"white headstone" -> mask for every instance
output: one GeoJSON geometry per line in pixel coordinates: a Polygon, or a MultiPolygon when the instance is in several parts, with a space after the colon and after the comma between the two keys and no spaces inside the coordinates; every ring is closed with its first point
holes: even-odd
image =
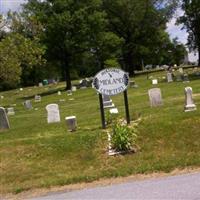
{"type": "Polygon", "coordinates": [[[4,108],[2,107],[0,107],[0,131],[5,129],[9,129],[10,127],[6,112],[4,108]]]}
{"type": "Polygon", "coordinates": [[[41,87],[43,87],[43,83],[41,81],[38,86],[41,87]]]}
{"type": "Polygon", "coordinates": [[[76,86],[72,86],[72,92],[75,92],[77,90],[76,86]]]}
{"type": "Polygon", "coordinates": [[[185,112],[192,111],[196,110],[196,105],[194,103],[192,96],[192,88],[190,87],[186,87],[185,90],[185,112]]]}
{"type": "Polygon", "coordinates": [[[113,108],[108,111],[112,114],[118,114],[119,112],[117,108],[113,108]]]}
{"type": "Polygon", "coordinates": [[[152,82],[153,86],[154,85],[158,84],[158,80],[157,79],[153,79],[152,82]]]}
{"type": "Polygon", "coordinates": [[[155,107],[163,105],[161,92],[160,88],[152,88],[154,89],[149,89],[148,91],[150,102],[151,107],[155,107]]]}
{"type": "Polygon", "coordinates": [[[61,91],[59,91],[56,93],[60,96],[61,95],[61,91]]]}
{"type": "Polygon", "coordinates": [[[23,88],[18,89],[21,91],[23,91],[23,88]]]}
{"type": "Polygon", "coordinates": [[[35,102],[41,102],[41,96],[39,95],[35,95],[35,102]]]}
{"type": "Polygon", "coordinates": [[[13,107],[9,107],[11,108],[7,108],[7,115],[15,115],[15,112],[13,107]]]}
{"type": "Polygon", "coordinates": [[[68,116],[70,117],[66,117],[65,120],[69,131],[75,131],[77,126],[76,116],[68,116]]]}
{"type": "Polygon", "coordinates": [[[180,74],[183,74],[184,73],[183,68],[179,68],[178,70],[180,74]]]}
{"type": "Polygon", "coordinates": [[[60,115],[59,108],[58,104],[50,104],[46,106],[47,114],[47,122],[49,123],[53,123],[60,122],[60,115]]]}

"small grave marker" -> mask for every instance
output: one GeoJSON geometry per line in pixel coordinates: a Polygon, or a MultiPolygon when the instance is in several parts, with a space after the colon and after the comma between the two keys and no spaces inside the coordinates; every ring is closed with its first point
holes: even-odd
{"type": "Polygon", "coordinates": [[[112,114],[118,114],[119,112],[117,108],[113,108],[108,111],[112,114]]]}
{"type": "Polygon", "coordinates": [[[196,110],[196,105],[194,103],[192,96],[192,88],[190,87],[186,87],[185,90],[185,112],[192,111],[196,110]]]}
{"type": "Polygon", "coordinates": [[[39,95],[35,95],[35,102],[41,102],[41,96],[39,95]]]}
{"type": "Polygon", "coordinates": [[[168,83],[173,82],[172,73],[168,72],[167,75],[167,81],[168,83]]]}
{"type": "Polygon", "coordinates": [[[153,85],[157,85],[158,84],[158,80],[157,79],[153,79],[152,82],[153,85]]]}
{"type": "Polygon", "coordinates": [[[13,107],[9,107],[11,108],[7,108],[7,115],[15,115],[15,112],[13,107]]]}
{"type": "Polygon", "coordinates": [[[26,100],[24,103],[25,108],[30,110],[31,108],[32,110],[32,105],[30,100],[26,100]]]}
{"type": "Polygon", "coordinates": [[[154,89],[149,89],[148,91],[150,102],[151,107],[155,107],[163,105],[162,99],[161,92],[160,88],[152,88],[154,89]]]}
{"type": "Polygon", "coordinates": [[[112,102],[112,101],[108,95],[103,95],[103,107],[106,108],[111,108],[115,106],[112,102]]]}
{"type": "Polygon", "coordinates": [[[76,116],[68,116],[70,117],[66,117],[65,120],[69,131],[75,131],[77,126],[76,116]]]}
{"type": "Polygon", "coordinates": [[[6,112],[4,108],[2,107],[0,107],[0,130],[9,129],[10,127],[6,112]]]}
{"type": "Polygon", "coordinates": [[[59,108],[58,104],[50,104],[46,106],[47,114],[47,122],[49,123],[53,123],[60,122],[60,115],[59,108]]]}

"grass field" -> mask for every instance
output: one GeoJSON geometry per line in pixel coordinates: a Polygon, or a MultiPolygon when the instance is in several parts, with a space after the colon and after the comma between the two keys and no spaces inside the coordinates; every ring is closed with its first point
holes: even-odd
{"type": "MultiPolygon", "coordinates": [[[[16,114],[9,117],[11,129],[0,133],[0,193],[18,193],[25,190],[36,188],[45,187],[97,180],[101,178],[124,176],[140,173],[147,173],[163,171],[168,172],[176,168],[183,168],[190,166],[199,167],[200,165],[200,79],[193,80],[189,83],[176,82],[168,83],[164,80],[155,87],[161,88],[164,104],[162,107],[150,108],[148,96],[148,89],[152,88],[151,80],[147,80],[145,75],[141,75],[134,78],[140,88],[129,88],[128,90],[130,113],[132,119],[136,119],[140,116],[142,120],[139,126],[137,144],[140,149],[137,153],[110,157],[107,154],[107,135],[101,128],[100,114],[99,109],[98,97],[94,89],[91,88],[79,90],[73,93],[73,96],[67,96],[63,90],[65,85],[61,83],[55,86],[35,87],[24,88],[24,91],[14,90],[0,93],[5,98],[0,100],[0,105],[4,107],[9,107],[14,104],[16,114]],[[44,106],[50,103],[55,103],[59,104],[61,119],[61,123],[47,124],[47,114],[44,106]],[[197,111],[184,113],[184,88],[190,85],[193,89],[194,100],[197,106],[197,111]],[[67,131],[64,118],[71,115],[76,115],[78,123],[78,130],[72,133],[67,131]],[[34,109],[30,110],[26,110],[22,104],[25,99],[31,99],[34,109]],[[42,94],[42,102],[34,103],[34,95],[42,94]],[[58,90],[62,90],[62,96],[57,95],[58,90]],[[60,99],[65,99],[65,101],[60,101],[60,99]]],[[[111,98],[119,110],[121,118],[125,117],[123,101],[123,95],[118,95],[111,98]]],[[[162,77],[166,73],[161,72],[150,74],[155,78],[162,77]]]]}

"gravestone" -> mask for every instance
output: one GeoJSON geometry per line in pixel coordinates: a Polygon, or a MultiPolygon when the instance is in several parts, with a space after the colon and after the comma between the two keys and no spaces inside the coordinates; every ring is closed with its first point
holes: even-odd
{"type": "Polygon", "coordinates": [[[61,95],[61,91],[59,91],[56,93],[60,96],[61,95]]]}
{"type": "Polygon", "coordinates": [[[118,114],[119,112],[117,108],[113,108],[109,110],[110,114],[118,114]]]}
{"type": "Polygon", "coordinates": [[[67,96],[71,96],[72,95],[72,91],[71,90],[67,90],[67,96]]]}
{"type": "Polygon", "coordinates": [[[103,97],[103,107],[106,108],[111,108],[115,106],[112,102],[112,99],[111,101],[110,96],[106,95],[101,96],[103,97]]]}
{"type": "Polygon", "coordinates": [[[151,107],[155,107],[163,105],[161,92],[160,88],[152,88],[154,89],[149,89],[148,91],[150,102],[151,107]]]}
{"type": "Polygon", "coordinates": [[[24,103],[25,108],[30,110],[31,108],[32,110],[32,105],[30,100],[26,100],[24,103]]]}
{"type": "Polygon", "coordinates": [[[49,123],[53,123],[60,122],[60,114],[58,104],[50,104],[46,106],[47,114],[47,122],[49,123]]]}
{"type": "Polygon", "coordinates": [[[153,86],[154,85],[158,84],[158,80],[157,79],[153,79],[152,82],[153,86]]]}
{"type": "Polygon", "coordinates": [[[134,82],[136,81],[129,81],[129,84],[131,88],[138,88],[138,85],[134,82]]]}
{"type": "Polygon", "coordinates": [[[6,112],[4,108],[2,107],[0,107],[0,131],[5,129],[9,129],[10,127],[6,112]]]}
{"type": "Polygon", "coordinates": [[[189,79],[188,74],[184,74],[183,77],[183,82],[186,83],[190,82],[189,79]]]}
{"type": "Polygon", "coordinates": [[[15,112],[13,107],[9,107],[11,108],[7,108],[7,115],[15,115],[15,112]]]}
{"type": "Polygon", "coordinates": [[[177,74],[176,76],[176,80],[177,82],[181,82],[182,80],[182,75],[181,74],[177,74]]]}
{"type": "Polygon", "coordinates": [[[170,83],[168,82],[173,82],[172,73],[168,72],[167,75],[167,82],[170,83]]]}
{"type": "Polygon", "coordinates": [[[185,90],[185,110],[184,108],[185,112],[192,111],[196,110],[196,105],[194,103],[192,96],[192,88],[190,87],[186,87],[185,90]]]}
{"type": "Polygon", "coordinates": [[[35,102],[41,102],[41,96],[39,95],[35,95],[35,102]]]}
{"type": "Polygon", "coordinates": [[[38,85],[39,87],[43,87],[43,83],[41,81],[38,85]]]}
{"type": "Polygon", "coordinates": [[[23,91],[23,88],[18,89],[21,91],[23,91]]]}
{"type": "Polygon", "coordinates": [[[178,70],[180,74],[183,74],[184,73],[183,68],[179,68],[178,70]]]}
{"type": "Polygon", "coordinates": [[[72,92],[75,92],[77,90],[76,86],[72,86],[72,92]]]}
{"type": "Polygon", "coordinates": [[[65,117],[65,120],[69,131],[75,131],[77,126],[76,116],[68,116],[70,117],[65,117]]]}

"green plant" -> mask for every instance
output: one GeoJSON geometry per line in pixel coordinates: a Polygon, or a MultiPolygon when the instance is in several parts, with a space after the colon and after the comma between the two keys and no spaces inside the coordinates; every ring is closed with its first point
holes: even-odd
{"type": "Polygon", "coordinates": [[[107,113],[106,111],[105,117],[106,115],[105,119],[106,117],[106,124],[109,125],[116,122],[117,118],[118,118],[118,114],[112,114],[108,111],[107,113]]]}
{"type": "Polygon", "coordinates": [[[111,139],[111,143],[113,148],[119,151],[123,151],[130,150],[133,146],[135,143],[137,137],[136,132],[137,132],[136,127],[128,127],[127,125],[115,124],[113,128],[113,131],[111,139]]]}

